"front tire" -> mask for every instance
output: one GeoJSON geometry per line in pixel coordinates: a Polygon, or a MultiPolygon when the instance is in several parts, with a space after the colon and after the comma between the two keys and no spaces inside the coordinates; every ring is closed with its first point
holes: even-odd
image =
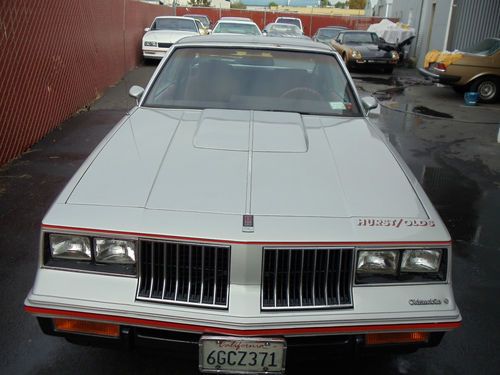
{"type": "Polygon", "coordinates": [[[485,77],[481,77],[475,80],[470,86],[470,91],[479,93],[479,101],[489,104],[494,103],[499,97],[499,79],[495,77],[491,76],[487,76],[485,77]]]}

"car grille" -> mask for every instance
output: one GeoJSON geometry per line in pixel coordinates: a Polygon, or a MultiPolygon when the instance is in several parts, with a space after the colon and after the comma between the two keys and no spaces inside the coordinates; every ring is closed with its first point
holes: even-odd
{"type": "Polygon", "coordinates": [[[158,43],[158,47],[163,48],[169,48],[171,47],[173,43],[158,43]]]}
{"type": "Polygon", "coordinates": [[[136,299],[149,301],[204,306],[218,308],[228,308],[230,247],[201,244],[193,244],[151,240],[141,240],[139,248],[139,284],[136,299]]]}
{"type": "Polygon", "coordinates": [[[352,283],[353,249],[335,248],[315,248],[299,249],[277,248],[264,248],[262,297],[261,306],[262,310],[267,310],[305,308],[339,308],[352,306],[352,283]]]}

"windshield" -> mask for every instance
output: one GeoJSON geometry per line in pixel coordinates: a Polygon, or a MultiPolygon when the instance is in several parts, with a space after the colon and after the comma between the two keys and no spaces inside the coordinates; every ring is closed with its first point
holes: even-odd
{"type": "Polygon", "coordinates": [[[333,55],[327,54],[261,49],[195,47],[178,47],[172,54],[158,75],[147,95],[143,105],[149,107],[205,109],[209,108],[216,109],[250,110],[296,112],[304,114],[337,115],[342,116],[362,116],[355,100],[353,92],[342,69],[333,55]]]}
{"type": "Polygon", "coordinates": [[[321,29],[318,34],[319,37],[324,38],[333,39],[337,37],[341,30],[339,29],[321,29]]]}
{"type": "Polygon", "coordinates": [[[463,52],[471,53],[486,56],[491,55],[500,50],[500,40],[492,39],[486,39],[475,45],[463,50],[463,52]]]}
{"type": "Polygon", "coordinates": [[[150,30],[171,30],[190,31],[197,32],[196,23],[192,20],[187,19],[171,18],[160,18],[155,20],[150,30]]]}
{"type": "Polygon", "coordinates": [[[291,35],[295,35],[299,36],[303,34],[299,27],[296,26],[291,24],[274,24],[269,27],[269,33],[284,34],[291,35]]]}
{"type": "Polygon", "coordinates": [[[289,24],[295,25],[300,28],[301,26],[300,20],[295,18],[280,18],[276,20],[276,23],[289,24]]]}
{"type": "Polygon", "coordinates": [[[378,44],[378,37],[375,33],[361,32],[348,32],[350,33],[345,33],[343,37],[343,43],[349,43],[354,44],[359,43],[378,44]]]}
{"type": "Polygon", "coordinates": [[[210,23],[207,17],[206,16],[196,15],[186,15],[186,17],[188,17],[196,19],[200,21],[205,28],[209,27],[210,23]]]}
{"type": "Polygon", "coordinates": [[[227,33],[236,34],[257,35],[261,35],[261,33],[257,26],[253,24],[224,22],[219,22],[213,31],[213,33],[227,33]]]}

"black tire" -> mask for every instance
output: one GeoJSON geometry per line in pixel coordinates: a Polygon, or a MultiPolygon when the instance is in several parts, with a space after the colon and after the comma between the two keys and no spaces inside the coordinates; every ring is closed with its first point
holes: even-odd
{"type": "Polygon", "coordinates": [[[479,100],[480,102],[489,104],[493,103],[500,97],[499,93],[500,89],[499,78],[492,76],[487,76],[478,78],[471,83],[469,91],[475,92],[479,92],[479,100]]]}
{"type": "Polygon", "coordinates": [[[388,66],[383,68],[383,73],[390,74],[392,74],[394,67],[392,66],[388,66]]]}

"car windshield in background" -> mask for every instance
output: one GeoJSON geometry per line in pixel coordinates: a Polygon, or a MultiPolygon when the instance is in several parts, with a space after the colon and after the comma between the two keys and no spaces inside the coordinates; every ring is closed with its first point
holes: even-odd
{"type": "Polygon", "coordinates": [[[358,43],[360,44],[364,43],[373,44],[378,44],[378,38],[376,34],[375,33],[359,32],[348,32],[350,33],[345,33],[343,37],[343,43],[350,43],[354,44],[358,43]]]}
{"type": "Polygon", "coordinates": [[[342,29],[328,29],[324,28],[326,29],[320,29],[319,33],[318,35],[323,38],[327,38],[332,39],[336,38],[342,29]]]}
{"type": "Polygon", "coordinates": [[[349,116],[362,116],[346,77],[335,57],[327,54],[260,49],[192,47],[183,47],[175,50],[161,70],[150,90],[143,105],[147,107],[250,110],[294,112],[306,114],[349,116]]]}
{"type": "Polygon", "coordinates": [[[210,23],[207,17],[206,16],[190,15],[184,15],[187,17],[193,18],[199,20],[205,28],[209,27],[210,23]]]}
{"type": "Polygon", "coordinates": [[[214,34],[221,33],[241,34],[250,35],[261,35],[261,33],[257,26],[253,24],[241,23],[236,22],[232,23],[233,22],[220,22],[213,31],[214,34]]]}
{"type": "Polygon", "coordinates": [[[500,50],[500,40],[498,39],[486,39],[471,47],[464,49],[463,52],[464,52],[481,55],[486,56],[492,55],[493,54],[500,50]]]}
{"type": "Polygon", "coordinates": [[[296,26],[300,28],[301,26],[300,22],[298,19],[292,18],[281,18],[276,20],[276,23],[287,24],[291,24],[296,26]]]}
{"type": "Polygon", "coordinates": [[[169,19],[168,17],[163,19],[156,19],[153,25],[152,30],[171,30],[188,31],[192,31],[197,32],[196,24],[192,20],[186,19],[173,18],[169,19]]]}
{"type": "Polygon", "coordinates": [[[291,24],[274,24],[270,26],[269,31],[270,34],[277,33],[275,34],[294,35],[299,36],[303,34],[299,27],[296,26],[291,24]]]}

